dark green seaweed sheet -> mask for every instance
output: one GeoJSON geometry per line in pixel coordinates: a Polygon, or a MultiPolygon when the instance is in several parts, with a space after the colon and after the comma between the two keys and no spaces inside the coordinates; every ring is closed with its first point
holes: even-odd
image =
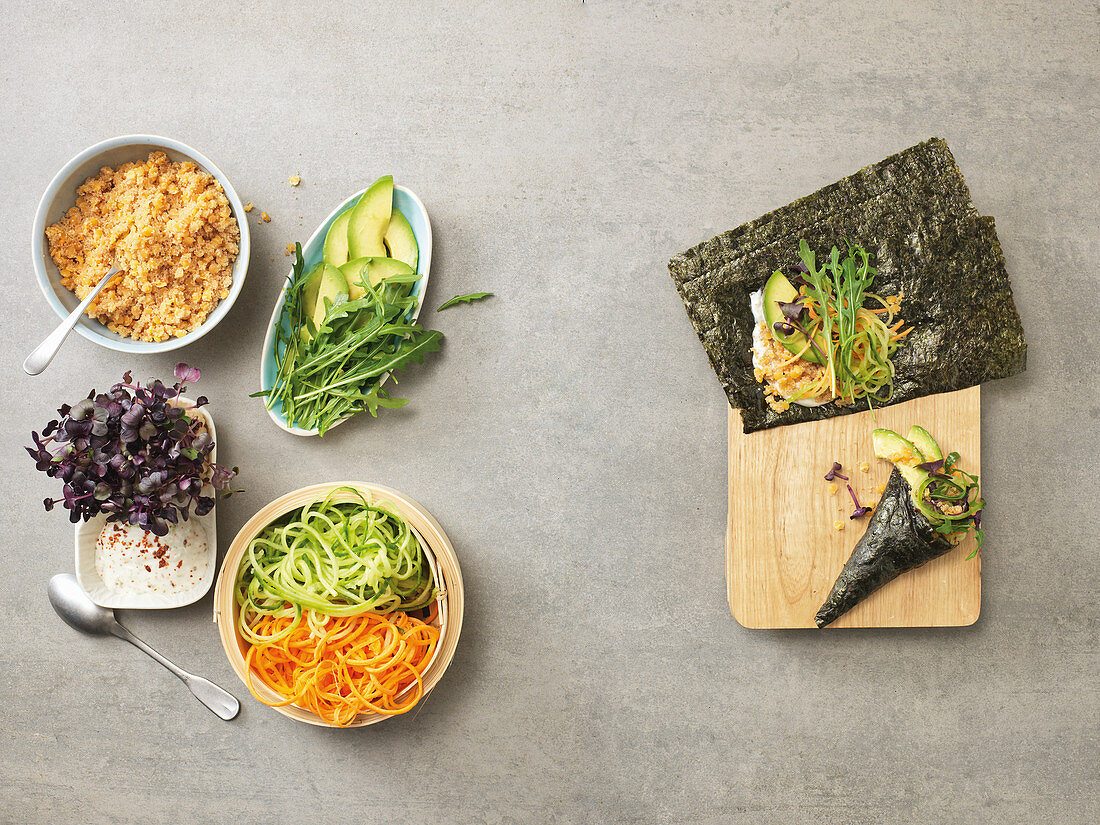
{"type": "Polygon", "coordinates": [[[879,271],[874,290],[884,296],[902,293],[901,317],[915,328],[893,359],[896,373],[892,405],[930,394],[952,391],[1022,372],[1026,361],[1026,345],[992,218],[977,216],[968,189],[945,142],[934,137],[808,196],[697,246],[671,260],[668,266],[693,324],[732,405],[741,411],[744,432],[826,418],[864,410],[866,405],[806,407],[793,404],[786,412],[776,413],[766,403],[762,385],[755,380],[751,358],[753,319],[748,297],[776,270],[798,262],[797,246],[804,237],[821,257],[848,239],[872,253],[879,271]]]}
{"type": "Polygon", "coordinates": [[[951,550],[954,546],[943,534],[936,532],[926,517],[917,510],[912,498],[910,487],[898,469],[894,468],[881,498],[873,513],[865,531],[839,575],[826,601],[815,616],[817,627],[823,627],[831,623],[879,588],[901,575],[951,550]]]}

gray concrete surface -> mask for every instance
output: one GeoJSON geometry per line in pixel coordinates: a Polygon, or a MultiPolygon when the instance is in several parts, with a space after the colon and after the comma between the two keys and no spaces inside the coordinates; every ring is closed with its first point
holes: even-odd
{"type": "Polygon", "coordinates": [[[1099,13],[1095,2],[1053,3],[653,3],[193,4],[8,3],[1,87],[5,184],[0,207],[0,246],[7,251],[0,319],[3,352],[0,595],[0,822],[858,823],[1093,823],[1097,812],[1097,342],[1099,13]],[[254,702],[230,672],[211,622],[211,597],[186,610],[124,615],[133,630],[181,663],[230,687],[245,701],[239,720],[225,724],[197,704],[173,677],[124,644],[80,637],[54,617],[44,595],[48,575],[72,568],[71,530],[63,514],[43,512],[38,502],[54,488],[19,449],[60,403],[112,382],[123,370],[168,375],[176,357],[123,358],[74,337],[44,377],[23,377],[21,358],[56,323],[33,283],[27,252],[33,209],[52,174],[77,151],[107,136],[142,131],[174,136],[206,152],[273,221],[253,227],[254,250],[245,293],[217,332],[180,354],[203,369],[226,461],[240,464],[246,492],[220,506],[222,548],[253,511],[280,493],[314,481],[356,476],[392,485],[423,501],[445,526],[459,551],[467,583],[466,628],[452,668],[419,713],[361,731],[328,732],[297,725],[254,702]],[[984,389],[983,470],[989,502],[983,613],[975,628],[942,631],[749,633],[730,618],[723,586],[726,403],[665,271],[668,256],[933,134],[948,138],[983,213],[995,215],[1030,344],[1029,372],[984,389]],[[264,326],[287,267],[283,245],[304,237],[346,195],[386,171],[420,194],[432,214],[437,246],[429,302],[476,289],[496,292],[491,302],[426,317],[448,336],[444,354],[400,383],[414,402],[404,411],[346,426],[320,443],[282,435],[253,398],[264,326]]]}

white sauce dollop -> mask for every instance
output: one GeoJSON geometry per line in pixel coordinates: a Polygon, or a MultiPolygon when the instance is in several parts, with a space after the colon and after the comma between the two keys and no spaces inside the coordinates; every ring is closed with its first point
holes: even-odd
{"type": "Polygon", "coordinates": [[[151,593],[179,595],[202,585],[209,549],[204,529],[193,518],[171,526],[167,535],[160,537],[137,526],[118,522],[107,522],[97,540],[95,552],[96,569],[104,583],[110,590],[129,595],[143,595],[151,593]]]}
{"type": "MultiPolygon", "coordinates": [[[[762,288],[750,294],[750,305],[755,322],[753,330],[753,355],[752,360],[755,368],[762,369],[759,359],[759,352],[764,346],[763,334],[766,334],[760,325],[766,326],[766,321],[764,313],[764,290],[762,288]]],[[[823,406],[826,402],[811,398],[793,400],[793,403],[807,407],[823,406]]]]}

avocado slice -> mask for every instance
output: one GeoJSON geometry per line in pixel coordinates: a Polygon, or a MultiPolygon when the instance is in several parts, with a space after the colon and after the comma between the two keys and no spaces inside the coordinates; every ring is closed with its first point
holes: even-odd
{"type": "Polygon", "coordinates": [[[397,209],[393,209],[389,225],[383,238],[389,257],[405,262],[415,271],[417,267],[418,257],[418,245],[410,224],[403,214],[397,209]]]}
{"type": "Polygon", "coordinates": [[[917,466],[926,461],[926,457],[911,441],[888,429],[876,429],[871,433],[875,455],[879,458],[891,461],[903,476],[910,487],[915,501],[917,491],[922,483],[929,477],[929,472],[917,466]]]}
{"type": "Polygon", "coordinates": [[[925,461],[937,461],[943,459],[943,454],[941,448],[928,431],[914,424],[908,432],[908,439],[919,451],[924,457],[925,461]]]}
{"type": "Polygon", "coordinates": [[[324,321],[329,309],[340,294],[348,295],[348,286],[346,278],[340,269],[324,262],[320,277],[320,283],[313,315],[313,320],[316,327],[320,328],[324,321]]]}
{"type": "Polygon", "coordinates": [[[383,240],[391,219],[393,195],[393,176],[384,176],[373,183],[360,198],[350,212],[348,227],[348,260],[364,257],[384,257],[386,253],[383,240]]]}
{"type": "Polygon", "coordinates": [[[413,269],[407,264],[401,261],[386,257],[362,257],[350,261],[339,268],[347,282],[349,300],[355,300],[364,296],[365,292],[361,284],[364,274],[368,277],[367,283],[372,286],[376,286],[387,278],[397,275],[408,275],[413,273],[413,269]]]}
{"type": "Polygon", "coordinates": [[[406,262],[389,257],[375,257],[371,263],[371,283],[376,284],[388,278],[399,276],[406,276],[414,274],[414,269],[406,262]]]}
{"type": "Polygon", "coordinates": [[[348,209],[339,215],[330,226],[325,238],[323,246],[323,258],[324,262],[337,267],[341,266],[349,260],[348,226],[352,210],[348,209]]]}
{"type": "MultiPolygon", "coordinates": [[[[789,334],[782,333],[775,329],[775,323],[787,322],[779,304],[793,302],[798,296],[798,291],[782,272],[777,270],[770,277],[763,290],[764,316],[769,330],[777,341],[794,355],[806,348],[807,339],[805,335],[796,331],[789,334]]],[[[814,349],[810,348],[801,355],[802,359],[818,364],[823,363],[822,359],[814,349]]],[[[823,354],[827,351],[824,338],[820,333],[815,339],[818,348],[823,354]]]]}
{"type": "Polygon", "coordinates": [[[303,288],[302,301],[302,305],[305,316],[312,318],[315,312],[322,274],[324,269],[324,263],[319,263],[311,269],[307,276],[306,286],[303,288]]]}

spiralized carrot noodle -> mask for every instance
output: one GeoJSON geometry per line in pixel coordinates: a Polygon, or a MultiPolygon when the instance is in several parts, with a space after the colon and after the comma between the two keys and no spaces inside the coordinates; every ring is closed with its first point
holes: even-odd
{"type": "Polygon", "coordinates": [[[343,727],[352,724],[360,713],[370,711],[391,716],[409,711],[423,697],[423,675],[439,642],[440,629],[429,623],[435,619],[436,606],[434,602],[427,622],[400,612],[386,614],[364,613],[356,616],[334,617],[305,610],[302,622],[293,615],[253,614],[248,619],[258,637],[274,640],[250,645],[246,657],[249,689],[258,700],[273,707],[294,704],[313,713],[330,724],[343,727]],[[272,703],[258,694],[252,680],[255,675],[284,699],[272,703]],[[416,686],[403,697],[398,696],[411,685],[416,686]]]}

